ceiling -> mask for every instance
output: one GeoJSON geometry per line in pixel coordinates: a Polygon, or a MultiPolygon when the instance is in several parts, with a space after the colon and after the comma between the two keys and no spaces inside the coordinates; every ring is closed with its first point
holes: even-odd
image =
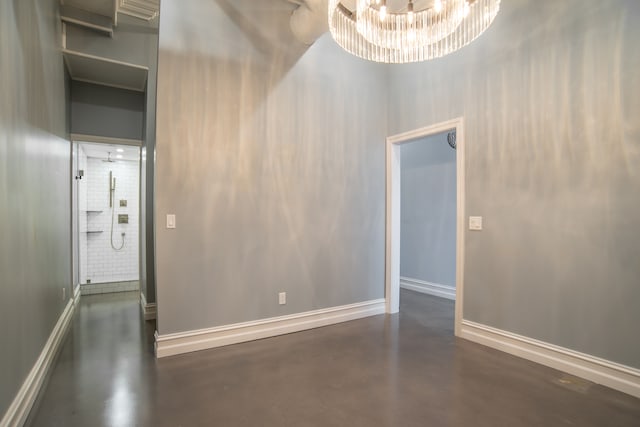
{"type": "Polygon", "coordinates": [[[115,161],[121,160],[132,161],[139,161],[140,153],[140,147],[134,146],[99,143],[91,143],[81,142],[79,144],[89,158],[96,158],[106,160],[111,152],[111,159],[115,161]],[[117,156],[122,156],[121,158],[117,156]]]}

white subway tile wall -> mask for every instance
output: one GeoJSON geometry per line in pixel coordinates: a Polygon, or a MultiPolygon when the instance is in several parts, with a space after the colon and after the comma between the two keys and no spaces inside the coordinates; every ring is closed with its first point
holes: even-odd
{"type": "Polygon", "coordinates": [[[126,281],[124,282],[115,282],[91,284],[85,284],[81,285],[81,295],[90,295],[110,293],[121,292],[139,291],[139,281],[126,281]]]}
{"type": "MultiPolygon", "coordinates": [[[[88,243],[86,229],[87,231],[87,217],[86,213],[87,209],[87,179],[85,175],[82,179],[76,181],[78,186],[78,232],[79,270],[79,280],[81,284],[86,283],[88,266],[87,259],[87,245],[88,243]]],[[[83,171],[86,175],[87,168],[87,156],[82,146],[78,145],[78,169],[83,171]]]]}
{"type": "MultiPolygon", "coordinates": [[[[81,228],[81,234],[86,235],[86,249],[79,257],[86,259],[86,275],[82,276],[85,284],[89,279],[92,284],[101,283],[137,281],[139,277],[138,239],[139,235],[139,162],[131,161],[104,162],[100,159],[89,157],[85,171],[86,193],[86,205],[81,204],[80,217],[86,217],[85,228],[81,228]],[[116,180],[113,202],[113,207],[109,206],[110,189],[109,184],[109,171],[116,180]],[[125,233],[123,247],[119,251],[112,249],[111,238],[112,208],[113,210],[113,244],[118,249],[123,243],[122,233],[125,233]],[[128,214],[128,224],[118,224],[118,214],[128,214]],[[126,206],[120,207],[120,200],[126,200],[126,206]]],[[[81,293],[86,294],[84,287],[81,293]]]]}

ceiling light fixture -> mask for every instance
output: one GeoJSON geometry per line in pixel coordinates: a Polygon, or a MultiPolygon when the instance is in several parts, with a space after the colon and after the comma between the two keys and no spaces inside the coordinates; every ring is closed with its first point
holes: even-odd
{"type": "Polygon", "coordinates": [[[120,153],[123,153],[124,151],[125,150],[121,148],[117,148],[116,151],[120,153]]]}
{"type": "Polygon", "coordinates": [[[329,0],[329,11],[328,15],[330,31],[337,43],[347,51],[359,57],[372,61],[388,63],[403,63],[423,61],[440,57],[460,49],[470,43],[487,29],[493,21],[499,10],[501,0],[438,0],[426,2],[416,0],[415,3],[428,3],[422,9],[414,10],[414,0],[388,0],[395,5],[402,4],[393,10],[389,9],[386,0],[355,0],[355,11],[345,6],[346,0],[329,0]]]}

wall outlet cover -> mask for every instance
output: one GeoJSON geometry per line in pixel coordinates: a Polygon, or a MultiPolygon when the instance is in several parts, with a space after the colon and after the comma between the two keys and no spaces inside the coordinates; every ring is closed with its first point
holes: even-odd
{"type": "Polygon", "coordinates": [[[469,219],[469,230],[479,231],[483,229],[483,218],[480,216],[470,216],[469,219]]]}
{"type": "Polygon", "coordinates": [[[279,295],[279,304],[281,305],[285,305],[286,303],[286,292],[280,292],[279,295]]]}

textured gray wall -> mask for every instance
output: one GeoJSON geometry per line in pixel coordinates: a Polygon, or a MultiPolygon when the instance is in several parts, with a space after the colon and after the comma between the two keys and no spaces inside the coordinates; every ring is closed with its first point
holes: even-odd
{"type": "Polygon", "coordinates": [[[386,68],[346,54],[326,35],[307,50],[293,39],[288,26],[291,8],[281,1],[165,0],[161,6],[158,86],[156,207],[158,326],[161,334],[197,329],[382,298],[384,294],[384,139],[386,135],[386,68]],[[177,214],[177,229],[164,228],[166,213],[177,214]],[[278,291],[287,291],[287,306],[278,306],[278,291]]]}
{"type": "Polygon", "coordinates": [[[401,145],[401,223],[400,272],[401,276],[449,286],[455,286],[456,257],[456,152],[448,145],[446,132],[401,145]]]}
{"type": "Polygon", "coordinates": [[[60,51],[60,22],[57,16],[58,0],[41,1],[0,1],[0,294],[0,413],[2,417],[36,360],[67,302],[62,300],[62,288],[66,288],[67,301],[71,293],[70,204],[70,144],[67,139],[64,68],[60,51]]]}
{"type": "Polygon", "coordinates": [[[94,31],[71,25],[67,25],[67,48],[73,50],[149,67],[149,72],[146,92],[144,96],[144,104],[143,131],[137,139],[143,138],[143,151],[146,155],[141,159],[141,177],[140,232],[142,237],[140,247],[140,258],[141,272],[140,276],[141,290],[146,296],[148,302],[155,302],[154,261],[154,226],[153,222],[154,196],[154,171],[156,95],[157,59],[158,43],[158,19],[147,22],[124,15],[120,15],[112,39],[94,31]]]}
{"type": "Polygon", "coordinates": [[[484,216],[484,232],[466,232],[466,248],[464,318],[632,366],[640,368],[640,342],[637,338],[637,326],[640,322],[640,168],[640,51],[637,46],[640,35],[640,2],[632,0],[542,2],[531,0],[502,1],[502,9],[491,29],[464,50],[433,62],[394,68],[389,89],[397,96],[390,110],[390,134],[464,115],[466,128],[466,214],[484,216]]]}
{"type": "Polygon", "coordinates": [[[71,86],[71,133],[110,137],[143,140],[145,94],[144,93],[88,83],[72,81],[71,86]]]}

